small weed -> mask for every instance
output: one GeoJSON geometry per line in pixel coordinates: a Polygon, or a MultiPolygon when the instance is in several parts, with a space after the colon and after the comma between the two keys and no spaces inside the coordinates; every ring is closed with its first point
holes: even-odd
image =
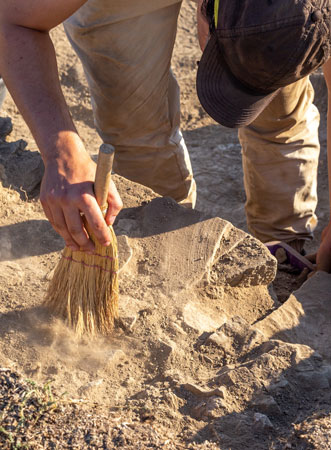
{"type": "Polygon", "coordinates": [[[7,392],[0,408],[0,447],[12,450],[19,450],[32,448],[26,440],[27,431],[33,429],[40,422],[58,409],[59,405],[64,402],[64,395],[55,399],[52,392],[51,382],[48,382],[42,386],[38,386],[33,380],[27,379],[17,385],[12,383],[12,379],[6,376],[6,384],[12,387],[7,392]]]}

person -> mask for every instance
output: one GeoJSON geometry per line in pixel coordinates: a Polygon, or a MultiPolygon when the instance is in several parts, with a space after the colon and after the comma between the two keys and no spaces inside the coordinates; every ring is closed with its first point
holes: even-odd
{"type": "MultiPolygon", "coordinates": [[[[200,44],[203,50],[197,76],[197,91],[201,104],[210,115],[222,125],[239,129],[239,136],[243,151],[244,180],[247,198],[246,207],[247,221],[251,232],[263,242],[273,239],[285,240],[301,251],[305,240],[310,239],[317,222],[315,212],[317,200],[316,187],[318,158],[319,154],[318,130],[319,114],[313,103],[313,92],[308,75],[324,64],[324,72],[329,93],[331,89],[331,67],[330,4],[329,0],[299,1],[290,0],[274,2],[262,0],[247,0],[243,3],[238,0],[200,0],[198,15],[200,44]]],[[[331,272],[331,222],[322,233],[322,240],[317,253],[317,269],[331,272]]],[[[329,164],[329,180],[331,180],[331,143],[329,138],[328,146],[329,164]]],[[[331,129],[331,119],[328,115],[328,135],[331,129]]]]}
{"type": "MultiPolygon", "coordinates": [[[[181,0],[88,0],[33,0],[29,2],[22,0],[6,0],[0,3],[0,72],[13,98],[29,127],[40,150],[45,166],[45,173],[42,181],[40,199],[46,215],[55,229],[72,249],[93,252],[94,248],[83,226],[81,212],[85,215],[100,244],[109,245],[110,234],[93,195],[95,165],[89,156],[75,127],[62,94],[56,64],[56,58],[49,31],[63,21],[69,39],[81,59],[90,89],[96,127],[104,142],[113,144],[116,149],[114,172],[152,188],[156,193],[169,196],[185,206],[195,207],[196,190],[189,155],[179,128],[179,89],[170,67],[181,0]]],[[[109,193],[106,222],[111,225],[123,204],[112,182],[109,193]]]]}
{"type": "MultiPolygon", "coordinates": [[[[63,20],[68,37],[82,61],[89,84],[97,129],[104,141],[116,145],[115,171],[133,180],[147,185],[162,195],[170,195],[178,201],[194,207],[196,191],[189,157],[179,129],[179,102],[178,87],[170,70],[170,62],[181,1],[172,0],[105,2],[101,0],[34,1],[27,6],[23,0],[4,1],[0,6],[0,70],[34,136],[45,161],[45,174],[41,189],[41,200],[47,217],[72,249],[94,250],[83,227],[80,214],[84,213],[99,241],[107,245],[109,236],[93,196],[92,183],[95,167],[87,154],[71,119],[59,85],[54,51],[47,32],[63,20]],[[24,84],[21,80],[19,73],[24,73],[24,84]]],[[[298,96],[292,95],[292,88],[285,96],[285,90],[274,99],[277,111],[265,109],[252,124],[240,129],[240,136],[244,151],[245,185],[248,199],[246,207],[248,224],[251,232],[261,240],[280,239],[300,248],[306,239],[310,239],[315,226],[316,186],[314,182],[319,146],[317,135],[318,113],[312,103],[312,90],[307,79],[298,84],[298,96]],[[270,154],[277,154],[274,148],[281,149],[278,159],[285,159],[290,150],[298,158],[293,160],[291,176],[295,182],[276,204],[266,196],[266,186],[271,186],[269,172],[280,165],[276,158],[275,163],[269,165],[270,154]],[[254,171],[256,158],[261,158],[262,150],[268,145],[271,149],[265,161],[265,171],[254,171]],[[296,128],[291,145],[285,129],[296,128]],[[284,133],[281,139],[276,139],[282,129],[284,133]],[[310,169],[301,174],[304,166],[310,169]],[[273,214],[278,206],[278,216],[273,214]]],[[[107,223],[112,223],[121,207],[121,202],[113,184],[109,194],[109,207],[106,218],[107,223]]],[[[200,13],[203,0],[198,0],[198,28],[200,42],[209,36],[208,25],[200,13]]],[[[274,190],[268,195],[280,195],[275,174],[274,190]]],[[[213,10],[215,3],[207,2],[213,10]]]]}

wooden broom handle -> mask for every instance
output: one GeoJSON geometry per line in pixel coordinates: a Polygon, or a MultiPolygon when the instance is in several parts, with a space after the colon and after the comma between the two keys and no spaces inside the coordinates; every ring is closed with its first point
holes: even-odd
{"type": "Polygon", "coordinates": [[[100,146],[99,151],[97,165],[95,180],[94,185],[94,190],[97,201],[103,213],[105,214],[108,206],[107,200],[108,196],[109,185],[111,180],[111,174],[114,156],[115,148],[110,144],[105,143],[100,146]]]}

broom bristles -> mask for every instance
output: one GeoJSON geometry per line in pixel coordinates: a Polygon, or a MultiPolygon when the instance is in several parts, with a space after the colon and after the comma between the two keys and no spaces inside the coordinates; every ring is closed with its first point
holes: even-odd
{"type": "Polygon", "coordinates": [[[101,246],[89,230],[89,234],[95,245],[95,254],[91,255],[80,251],[73,251],[67,247],[63,251],[62,257],[55,270],[53,278],[49,285],[45,300],[46,305],[57,315],[64,319],[67,324],[79,335],[86,333],[92,335],[99,333],[106,335],[110,333],[114,326],[114,322],[118,317],[118,263],[117,240],[112,226],[110,226],[111,236],[111,244],[107,247],[101,246]]]}

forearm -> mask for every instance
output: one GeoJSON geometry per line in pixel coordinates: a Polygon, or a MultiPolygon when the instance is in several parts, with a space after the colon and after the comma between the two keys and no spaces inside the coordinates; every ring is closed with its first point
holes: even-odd
{"type": "Polygon", "coordinates": [[[72,140],[79,140],[60,87],[55,52],[52,42],[47,32],[39,31],[14,25],[5,25],[0,34],[0,72],[16,104],[28,125],[33,135],[45,161],[56,156],[58,152],[66,150],[64,143],[72,140]]]}
{"type": "MultiPolygon", "coordinates": [[[[0,71],[13,98],[29,127],[41,152],[45,165],[45,173],[41,184],[40,199],[47,217],[55,229],[64,238],[66,245],[76,250],[94,251],[94,247],[83,224],[81,215],[84,215],[98,241],[105,246],[110,243],[110,233],[94,195],[93,184],[95,177],[95,164],[88,155],[73,123],[60,86],[54,48],[48,32],[77,10],[87,0],[0,0],[0,71]]],[[[112,224],[122,205],[115,186],[111,184],[108,196],[108,209],[106,217],[107,224],[112,224]]]]}

